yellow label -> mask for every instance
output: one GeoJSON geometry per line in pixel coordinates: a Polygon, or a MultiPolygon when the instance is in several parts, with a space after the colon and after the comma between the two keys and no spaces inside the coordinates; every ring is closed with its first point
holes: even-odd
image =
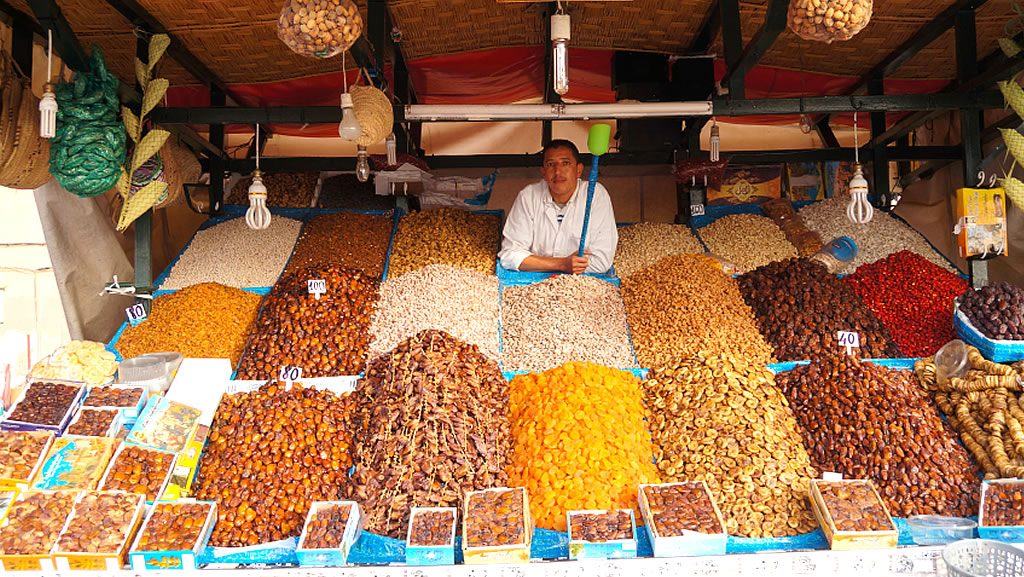
{"type": "Polygon", "coordinates": [[[166,569],[180,569],[182,565],[180,557],[167,555],[169,556],[152,557],[146,558],[145,565],[147,569],[155,570],[166,569]]]}
{"type": "Polygon", "coordinates": [[[42,557],[14,557],[12,558],[6,558],[2,560],[2,564],[5,571],[41,571],[42,569],[41,561],[42,557]]]}
{"type": "Polygon", "coordinates": [[[71,570],[107,570],[107,557],[84,556],[82,557],[68,557],[68,565],[71,570]]]}

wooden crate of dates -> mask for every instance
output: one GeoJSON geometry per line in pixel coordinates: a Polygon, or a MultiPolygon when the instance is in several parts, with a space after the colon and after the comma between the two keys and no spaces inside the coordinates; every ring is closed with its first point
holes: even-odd
{"type": "Polygon", "coordinates": [[[637,554],[637,540],[635,519],[633,509],[571,511],[567,511],[567,524],[569,536],[569,559],[608,559],[635,558],[637,554]]]}
{"type": "Polygon", "coordinates": [[[54,440],[44,461],[42,466],[32,481],[31,489],[46,490],[94,490],[105,471],[116,448],[121,443],[117,439],[105,437],[62,437],[54,440]]]}
{"type": "Polygon", "coordinates": [[[455,539],[458,510],[454,507],[414,507],[411,511],[405,551],[407,565],[455,565],[455,539]]]}
{"type": "Polygon", "coordinates": [[[526,488],[497,488],[467,492],[464,500],[462,546],[465,564],[490,564],[525,563],[529,562],[534,523],[530,512],[526,488]]]}
{"type": "Polygon", "coordinates": [[[296,550],[299,565],[305,567],[334,567],[346,565],[350,551],[361,532],[363,518],[358,503],[351,501],[318,501],[311,504],[296,550]]]}
{"type": "Polygon", "coordinates": [[[898,531],[885,505],[871,480],[850,479],[831,481],[811,479],[809,493],[812,509],[833,550],[846,550],[896,547],[898,540],[898,531]]]}
{"type": "Polygon", "coordinates": [[[26,431],[47,430],[59,435],[64,431],[81,401],[84,390],[83,385],[67,382],[36,381],[29,384],[4,420],[0,425],[0,429],[26,431]]]}
{"type": "Polygon", "coordinates": [[[137,420],[146,403],[146,387],[140,386],[104,386],[91,388],[83,400],[83,407],[110,409],[117,409],[121,414],[124,423],[131,425],[137,420]]]}
{"type": "Polygon", "coordinates": [[[119,491],[87,491],[79,496],[53,550],[54,563],[58,571],[116,571],[126,564],[128,551],[138,529],[145,511],[144,495],[119,491]]]}
{"type": "Polygon", "coordinates": [[[54,571],[54,566],[51,552],[79,494],[74,491],[28,491],[22,493],[16,498],[0,528],[0,568],[4,571],[54,571]]]}
{"type": "Polygon", "coordinates": [[[1024,542],[1024,480],[1018,479],[987,480],[981,484],[981,495],[978,522],[978,533],[981,538],[1012,542],[1024,542]]]}
{"type": "Polygon", "coordinates": [[[0,488],[24,489],[28,488],[30,482],[38,473],[54,439],[53,433],[48,431],[0,431],[0,488]]]}
{"type": "Polygon", "coordinates": [[[147,503],[153,503],[163,495],[170,480],[177,455],[171,452],[131,445],[122,444],[114,454],[99,485],[99,490],[121,490],[144,495],[147,503]]]}
{"type": "Polygon", "coordinates": [[[639,489],[639,505],[655,557],[718,555],[725,554],[728,537],[721,512],[705,481],[686,481],[676,483],[654,484],[640,484],[639,489]]]}
{"type": "Polygon", "coordinates": [[[65,436],[84,436],[107,437],[116,437],[123,425],[121,413],[116,409],[105,409],[80,407],[65,432],[65,436]]]}
{"type": "Polygon", "coordinates": [[[139,571],[156,570],[180,570],[191,571],[197,569],[196,559],[208,541],[216,521],[216,503],[211,501],[179,500],[181,501],[156,503],[143,524],[129,553],[131,570],[139,571]]]}

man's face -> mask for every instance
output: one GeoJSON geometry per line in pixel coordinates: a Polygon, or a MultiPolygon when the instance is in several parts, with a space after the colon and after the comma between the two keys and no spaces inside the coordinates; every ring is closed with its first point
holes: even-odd
{"type": "Polygon", "coordinates": [[[543,177],[555,199],[559,201],[566,201],[576,189],[577,181],[583,173],[583,165],[576,162],[570,149],[566,148],[553,148],[545,152],[542,170],[543,177]]]}

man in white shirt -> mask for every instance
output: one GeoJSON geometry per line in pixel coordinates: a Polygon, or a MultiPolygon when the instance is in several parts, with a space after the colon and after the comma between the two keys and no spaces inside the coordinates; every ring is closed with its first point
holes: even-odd
{"type": "Polygon", "coordinates": [[[586,209],[588,181],[580,179],[585,166],[580,162],[578,148],[569,140],[553,140],[544,147],[542,174],[544,180],[530,185],[520,191],[506,219],[499,257],[503,268],[521,271],[549,271],[576,274],[584,272],[606,273],[612,266],[618,237],[610,196],[602,184],[596,183],[591,211],[584,256],[577,256],[586,209]]]}

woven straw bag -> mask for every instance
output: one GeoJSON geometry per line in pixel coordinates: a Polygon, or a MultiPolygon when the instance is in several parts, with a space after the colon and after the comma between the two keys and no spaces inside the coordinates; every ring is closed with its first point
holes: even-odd
{"type": "Polygon", "coordinates": [[[0,100],[0,186],[21,189],[35,189],[49,181],[49,141],[39,136],[39,116],[38,109],[39,99],[32,93],[30,79],[21,74],[8,53],[0,51],[0,89],[2,93],[0,100]]]}

